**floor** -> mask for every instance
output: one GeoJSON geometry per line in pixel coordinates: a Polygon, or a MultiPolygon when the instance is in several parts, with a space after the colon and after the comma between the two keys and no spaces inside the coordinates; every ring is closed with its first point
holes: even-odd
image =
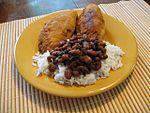
{"type": "MultiPolygon", "coordinates": [[[[118,2],[120,0],[16,0],[16,3],[14,5],[3,3],[0,4],[0,23],[14,20],[19,19],[35,16],[43,14],[45,14],[60,10],[69,9],[84,7],[88,4],[91,3],[99,4],[102,3],[118,2]]],[[[146,1],[149,3],[149,0],[146,1]]]]}

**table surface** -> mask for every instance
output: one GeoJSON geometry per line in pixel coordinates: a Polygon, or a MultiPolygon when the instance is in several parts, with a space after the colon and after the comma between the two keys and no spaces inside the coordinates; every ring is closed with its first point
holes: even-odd
{"type": "MultiPolygon", "coordinates": [[[[99,113],[150,113],[150,10],[149,12],[150,7],[147,3],[142,0],[132,0],[130,1],[122,1],[117,3],[111,4],[100,4],[99,6],[103,12],[116,18],[122,22],[128,27],[135,37],[138,45],[138,56],[137,63],[129,77],[119,85],[112,89],[101,94],[90,97],[80,98],[68,98],[60,97],[48,94],[41,91],[35,88],[26,82],[21,76],[17,70],[15,66],[13,55],[14,46],[16,41],[18,37],[27,26],[32,22],[42,17],[43,16],[38,16],[30,18],[18,20],[13,21],[0,24],[0,113],[51,113],[58,112],[62,113],[67,112],[86,112],[94,113],[92,112],[99,113]]],[[[125,38],[124,36],[120,38],[125,38]]]]}
{"type": "Polygon", "coordinates": [[[92,2],[96,4],[112,2],[116,2],[120,0],[15,0],[17,1],[13,4],[4,3],[0,4],[0,15],[2,15],[0,19],[0,23],[13,20],[26,18],[29,17],[37,16],[43,14],[47,14],[55,11],[67,9],[71,9],[75,8],[84,7],[88,4],[92,2]]]}
{"type": "MultiPolygon", "coordinates": [[[[69,9],[85,7],[87,4],[92,3],[98,4],[102,3],[104,4],[108,3],[112,3],[120,1],[121,0],[15,0],[17,1],[13,4],[8,4],[4,3],[0,4],[0,23],[14,20],[19,19],[21,19],[36,16],[43,14],[47,14],[52,12],[60,10],[69,9]]],[[[150,0],[144,0],[149,4],[150,4],[150,0]]],[[[128,1],[130,0],[126,0],[124,1],[128,1]]]]}

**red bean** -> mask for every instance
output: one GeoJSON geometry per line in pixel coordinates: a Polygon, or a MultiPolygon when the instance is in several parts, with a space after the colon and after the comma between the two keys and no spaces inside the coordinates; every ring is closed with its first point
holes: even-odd
{"type": "Polygon", "coordinates": [[[69,46],[66,44],[64,45],[63,46],[61,49],[64,50],[69,46]]]}
{"type": "Polygon", "coordinates": [[[78,39],[78,41],[77,39],[78,43],[81,43],[83,39],[78,39]]]}
{"type": "Polygon", "coordinates": [[[73,50],[69,51],[69,54],[76,55],[81,55],[81,51],[77,49],[78,50],[73,50]]]}
{"type": "Polygon", "coordinates": [[[65,50],[68,52],[72,50],[72,49],[73,48],[69,47],[65,50]]]}
{"type": "Polygon", "coordinates": [[[95,37],[93,37],[89,39],[91,40],[89,41],[95,41],[95,37]]]}
{"type": "Polygon", "coordinates": [[[97,55],[96,51],[91,50],[87,50],[87,54],[92,56],[96,56],[97,55]]]}
{"type": "Polygon", "coordinates": [[[101,51],[104,53],[106,53],[106,49],[104,47],[101,51]]]}
{"type": "Polygon", "coordinates": [[[102,57],[102,59],[107,59],[108,57],[105,53],[102,57]]]}
{"type": "Polygon", "coordinates": [[[71,72],[73,73],[73,76],[78,77],[76,76],[80,76],[80,72],[76,70],[71,72]]]}
{"type": "Polygon", "coordinates": [[[81,57],[81,61],[87,63],[91,63],[92,61],[91,57],[90,57],[86,55],[86,56],[81,57]]]}
{"type": "Polygon", "coordinates": [[[56,70],[56,66],[54,64],[50,64],[48,68],[50,72],[54,72],[56,70]]]}
{"type": "Polygon", "coordinates": [[[60,42],[59,45],[59,46],[63,46],[66,42],[66,40],[64,40],[60,42]]]}
{"type": "Polygon", "coordinates": [[[49,55],[47,58],[48,62],[52,62],[52,59],[49,55]]]}
{"type": "Polygon", "coordinates": [[[59,64],[63,62],[63,59],[61,58],[59,58],[57,62],[58,64],[59,62],[59,64]]]}
{"type": "Polygon", "coordinates": [[[61,51],[55,51],[51,53],[53,56],[57,56],[60,52],[61,51]]]}
{"type": "Polygon", "coordinates": [[[96,62],[95,66],[95,70],[99,70],[101,67],[101,63],[100,62],[96,62]]]}
{"type": "Polygon", "coordinates": [[[73,37],[69,39],[71,40],[69,41],[74,41],[76,39],[73,37]]]}
{"type": "Polygon", "coordinates": [[[68,54],[64,54],[63,56],[62,54],[62,59],[65,60],[69,59],[69,55],[68,54]]]}
{"type": "Polygon", "coordinates": [[[57,57],[53,55],[50,55],[49,58],[54,59],[57,57]]]}
{"type": "Polygon", "coordinates": [[[96,54],[97,52],[97,56],[101,58],[102,54],[103,55],[101,51],[97,51],[96,54]]]}
{"type": "Polygon", "coordinates": [[[68,68],[67,70],[66,68],[64,75],[65,73],[65,77],[68,79],[71,79],[72,75],[72,70],[68,68]]]}
{"type": "Polygon", "coordinates": [[[104,49],[103,46],[99,45],[98,48],[100,50],[104,49]]]}
{"type": "Polygon", "coordinates": [[[99,46],[105,47],[107,45],[105,43],[101,42],[99,42],[98,45],[99,46]]]}
{"type": "Polygon", "coordinates": [[[86,66],[78,66],[77,68],[80,72],[81,73],[85,75],[86,74],[90,73],[90,72],[86,66]]]}
{"type": "Polygon", "coordinates": [[[73,45],[72,49],[73,47],[73,49],[77,49],[81,48],[81,45],[79,43],[75,43],[77,44],[73,45]]]}
{"type": "Polygon", "coordinates": [[[95,57],[94,60],[96,61],[100,61],[100,58],[99,57],[95,57]]]}
{"type": "Polygon", "coordinates": [[[75,42],[73,41],[69,41],[70,44],[73,44],[75,42]]]}

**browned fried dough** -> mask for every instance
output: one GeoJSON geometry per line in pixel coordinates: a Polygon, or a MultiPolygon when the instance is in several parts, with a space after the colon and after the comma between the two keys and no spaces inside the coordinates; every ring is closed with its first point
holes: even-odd
{"type": "Polygon", "coordinates": [[[62,40],[70,38],[74,32],[76,23],[77,13],[76,11],[69,11],[67,12],[66,12],[62,14],[50,19],[44,26],[41,31],[39,42],[39,46],[38,44],[39,50],[42,54],[43,53],[48,50],[51,50],[58,46],[60,41],[62,41],[62,40]]]}
{"type": "Polygon", "coordinates": [[[77,33],[84,34],[86,34],[91,37],[93,35],[99,35],[97,36],[102,37],[104,35],[105,31],[105,25],[103,17],[100,10],[98,6],[94,4],[89,4],[83,11],[81,15],[79,17],[77,21],[77,25],[76,27],[77,33]]]}

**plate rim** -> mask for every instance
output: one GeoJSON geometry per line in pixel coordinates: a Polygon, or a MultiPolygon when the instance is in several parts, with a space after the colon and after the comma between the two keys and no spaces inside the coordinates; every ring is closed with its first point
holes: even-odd
{"type": "MultiPolygon", "coordinates": [[[[92,96],[103,93],[104,92],[114,88],[120,84],[129,76],[130,76],[130,75],[134,68],[137,62],[138,54],[138,49],[137,42],[135,37],[128,27],[121,21],[114,17],[105,13],[103,13],[103,14],[108,16],[114,19],[123,25],[130,33],[131,34],[134,41],[135,43],[136,53],[135,57],[136,56],[134,63],[132,64],[130,70],[129,69],[128,74],[121,79],[118,80],[117,83],[113,83],[112,85],[108,87],[103,89],[104,90],[99,90],[95,92],[92,92],[91,94],[91,92],[84,95],[69,95],[65,94],[65,95],[62,93],[57,94],[53,92],[51,92],[44,90],[41,88],[28,81],[23,75],[24,75],[20,70],[16,60],[16,48],[18,43],[21,38],[21,36],[25,29],[26,29],[31,25],[34,23],[39,21],[39,20],[44,18],[52,14],[59,13],[67,11],[71,11],[68,9],[66,10],[62,10],[54,12],[48,14],[42,15],[40,15],[44,17],[39,18],[36,20],[32,22],[24,28],[22,32],[19,35],[15,43],[14,48],[13,54],[15,63],[15,67],[16,66],[18,71],[23,79],[29,83],[31,85],[39,90],[40,90],[49,94],[56,95],[56,96],[69,97],[74,98],[87,97],[92,96]]],[[[81,11],[84,9],[72,9],[77,11],[80,10],[78,11],[82,10],[81,11]]]]}

